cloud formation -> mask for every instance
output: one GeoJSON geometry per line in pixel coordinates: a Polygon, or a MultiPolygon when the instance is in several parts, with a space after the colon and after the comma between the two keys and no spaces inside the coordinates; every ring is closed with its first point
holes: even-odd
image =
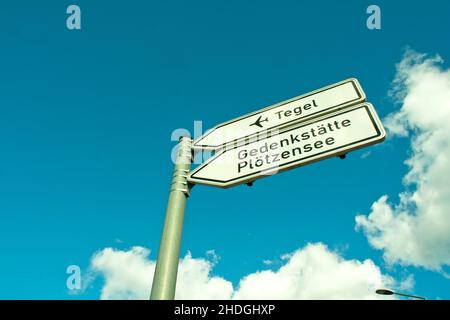
{"type": "MultiPolygon", "coordinates": [[[[375,289],[382,287],[395,287],[395,282],[391,277],[383,275],[377,266],[370,260],[361,261],[355,260],[345,260],[337,253],[330,251],[324,244],[319,243],[310,245],[282,257],[284,264],[277,270],[263,270],[248,275],[243,278],[235,290],[231,282],[220,277],[212,275],[212,269],[217,261],[217,255],[213,253],[213,259],[194,258],[188,253],[180,262],[176,299],[377,299],[382,298],[374,293],[375,289]]],[[[103,276],[104,284],[101,293],[101,299],[148,299],[155,266],[155,262],[148,258],[150,251],[142,247],[134,247],[127,251],[116,250],[111,248],[106,248],[98,252],[92,257],[91,264],[92,269],[103,276]]]]}
{"type": "MultiPolygon", "coordinates": [[[[94,254],[91,260],[91,270],[102,275],[104,279],[104,284],[101,290],[101,294],[100,298],[105,300],[116,299],[148,299],[150,295],[150,290],[156,263],[148,258],[150,251],[142,247],[136,246],[127,251],[118,250],[111,248],[106,248],[94,254]]],[[[215,262],[204,259],[193,259],[189,252],[180,262],[178,274],[177,291],[176,299],[228,299],[233,291],[231,283],[219,277],[211,276],[210,273],[215,262]]],[[[212,259],[216,259],[215,253],[212,259]]],[[[208,251],[208,255],[212,254],[208,251]]]]}
{"type": "Polygon", "coordinates": [[[356,216],[356,227],[364,232],[373,247],[383,251],[384,259],[390,264],[419,266],[448,275],[444,270],[450,263],[450,122],[450,70],[442,68],[442,60],[439,56],[431,58],[408,49],[398,66],[392,94],[401,106],[400,110],[389,115],[384,122],[391,136],[411,137],[411,154],[405,162],[409,169],[404,179],[405,190],[399,194],[399,204],[389,203],[387,194],[383,196],[373,203],[370,214],[356,216]]]}

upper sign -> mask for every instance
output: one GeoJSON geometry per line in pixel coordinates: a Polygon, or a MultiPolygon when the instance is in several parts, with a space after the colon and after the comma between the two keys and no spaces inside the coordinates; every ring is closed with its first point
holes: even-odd
{"type": "Polygon", "coordinates": [[[361,87],[356,79],[352,78],[291,99],[265,108],[224,123],[218,125],[194,141],[193,148],[197,149],[216,150],[241,141],[247,137],[249,139],[257,135],[272,129],[285,127],[301,120],[305,120],[347,106],[359,103],[365,101],[365,95],[361,87]]]}
{"type": "Polygon", "coordinates": [[[386,135],[383,127],[372,105],[368,103],[357,105],[330,114],[324,115],[318,119],[312,119],[306,123],[298,123],[277,135],[270,136],[265,139],[228,149],[223,149],[189,174],[188,181],[195,184],[203,184],[226,188],[238,184],[250,182],[260,178],[327,158],[343,154],[356,149],[383,141],[386,135]]]}

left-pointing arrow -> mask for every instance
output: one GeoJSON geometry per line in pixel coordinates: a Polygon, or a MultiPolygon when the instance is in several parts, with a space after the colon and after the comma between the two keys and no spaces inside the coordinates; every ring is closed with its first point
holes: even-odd
{"type": "Polygon", "coordinates": [[[350,107],[305,123],[300,123],[283,131],[279,134],[257,141],[221,151],[189,174],[188,181],[194,184],[203,184],[225,188],[242,183],[247,183],[266,176],[324,159],[344,154],[356,149],[383,141],[386,135],[382,125],[372,105],[368,103],[350,107]]]}
{"type": "Polygon", "coordinates": [[[251,139],[266,132],[268,130],[286,127],[298,122],[302,122],[307,120],[348,106],[357,104],[365,101],[365,95],[357,79],[352,78],[297,97],[296,97],[218,125],[194,141],[193,148],[199,150],[203,149],[208,150],[217,150],[235,144],[240,144],[246,139],[251,139]]]}

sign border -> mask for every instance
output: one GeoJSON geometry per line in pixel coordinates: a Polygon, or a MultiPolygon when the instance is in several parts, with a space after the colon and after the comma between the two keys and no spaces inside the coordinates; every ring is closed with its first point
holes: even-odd
{"type": "Polygon", "coordinates": [[[219,124],[208,130],[205,134],[194,140],[193,145],[193,150],[207,150],[205,151],[219,150],[223,149],[233,144],[238,144],[244,140],[249,139],[256,136],[262,132],[266,132],[278,128],[284,128],[299,122],[307,121],[312,118],[327,114],[327,113],[341,109],[349,106],[358,104],[366,101],[366,96],[359,82],[356,78],[349,78],[339,82],[287,100],[269,106],[228,121],[219,124]],[[276,108],[295,101],[329,90],[345,84],[351,82],[358,96],[358,98],[336,105],[330,107],[321,111],[317,111],[304,117],[291,120],[285,123],[266,128],[257,132],[235,139],[220,145],[206,145],[198,144],[200,141],[216,130],[230,124],[276,108]]]}
{"type": "MultiPolygon", "coordinates": [[[[210,164],[214,160],[227,152],[243,146],[244,145],[237,145],[231,148],[226,149],[222,149],[204,163],[195,168],[188,176],[188,182],[194,184],[203,184],[223,188],[228,188],[236,185],[243,184],[259,179],[270,176],[270,172],[279,173],[292,169],[336,156],[340,154],[346,153],[374,144],[381,142],[386,139],[386,133],[380,121],[372,104],[367,102],[350,107],[343,112],[336,112],[330,115],[328,114],[313,121],[309,121],[297,126],[294,124],[277,135],[283,134],[287,132],[301,128],[305,126],[362,108],[366,109],[370,119],[376,131],[375,135],[329,150],[302,158],[300,161],[319,156],[325,153],[330,153],[329,155],[323,158],[315,159],[294,165],[287,168],[282,168],[300,160],[295,160],[273,167],[228,180],[221,180],[202,178],[195,178],[195,174],[210,164]],[[335,150],[347,147],[353,145],[356,147],[348,149],[344,152],[337,152],[333,153],[335,150]],[[252,179],[244,179],[247,177],[256,175],[260,175],[265,172],[265,175],[252,179]],[[369,144],[361,144],[362,142],[372,140],[369,144]],[[198,181],[209,181],[214,183],[209,183],[195,182],[198,181]],[[238,182],[232,182],[238,180],[238,182]]],[[[256,142],[264,140],[258,140],[245,144],[246,146],[256,142]]]]}

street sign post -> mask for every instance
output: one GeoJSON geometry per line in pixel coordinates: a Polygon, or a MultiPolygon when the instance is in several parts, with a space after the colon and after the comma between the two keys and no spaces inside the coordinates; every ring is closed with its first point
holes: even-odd
{"type": "Polygon", "coordinates": [[[185,206],[191,187],[196,184],[201,184],[225,188],[244,183],[250,183],[257,179],[334,156],[340,156],[350,151],[381,142],[385,139],[386,133],[372,105],[365,102],[365,94],[356,79],[349,79],[335,84],[266,108],[219,125],[192,143],[191,138],[185,137],[180,140],[176,159],[165,219],[150,298],[157,300],[174,299],[185,206]],[[216,154],[190,173],[193,150],[217,150],[216,154]]]}
{"type": "Polygon", "coordinates": [[[188,181],[192,184],[202,184],[225,188],[244,183],[248,183],[260,178],[331,157],[341,155],[353,150],[384,141],[386,135],[383,127],[373,107],[369,102],[355,106],[303,122],[294,125],[271,136],[270,132],[264,139],[222,150],[191,172],[188,177],[188,181]]]}
{"type": "Polygon", "coordinates": [[[189,186],[187,182],[187,174],[189,173],[192,160],[191,146],[192,142],[190,138],[186,137],[182,137],[179,142],[168,200],[164,225],[159,248],[150,297],[153,300],[173,300],[175,296],[175,292],[180,250],[185,207],[189,194],[189,186]]]}
{"type": "Polygon", "coordinates": [[[269,131],[275,128],[283,128],[297,122],[302,121],[352,105],[365,101],[366,97],[357,79],[351,78],[323,88],[265,108],[260,110],[223,123],[216,126],[194,141],[193,148],[197,150],[216,150],[238,144],[245,140],[250,140],[256,137],[260,133],[269,131]]]}

